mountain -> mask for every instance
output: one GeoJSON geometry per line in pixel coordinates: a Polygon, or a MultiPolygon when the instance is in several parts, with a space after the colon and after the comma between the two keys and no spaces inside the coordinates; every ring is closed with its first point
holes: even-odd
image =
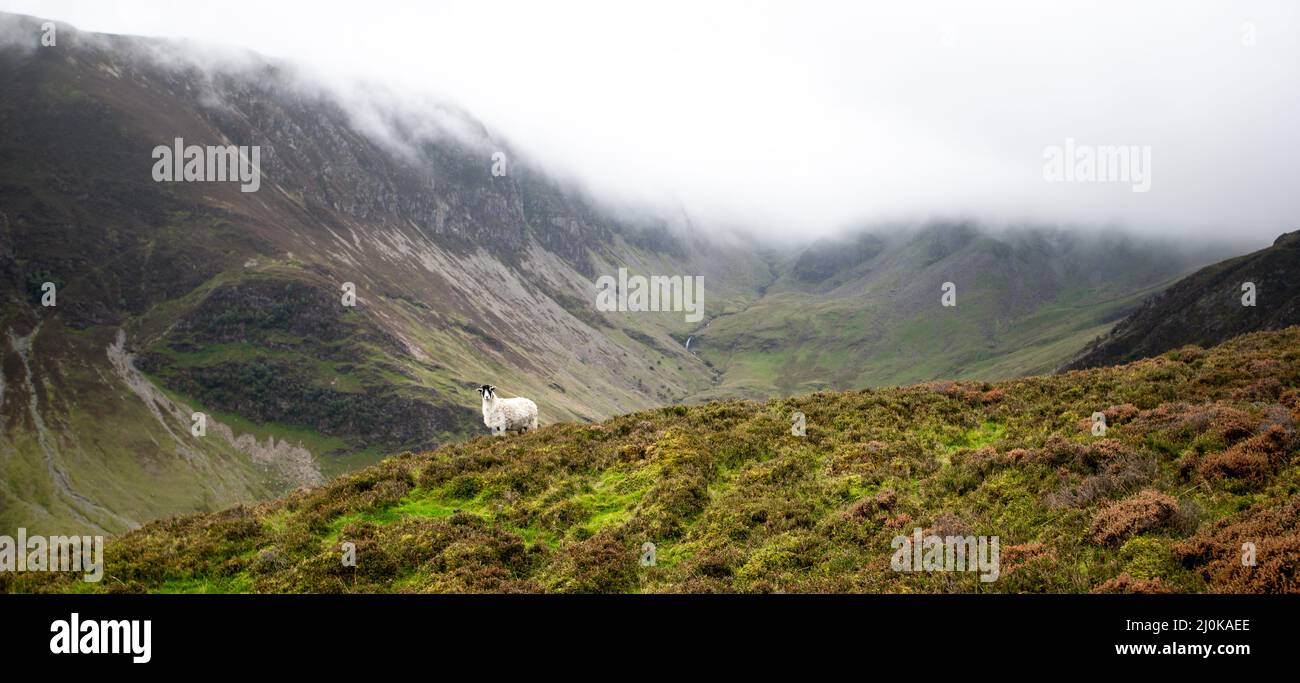
{"type": "Polygon", "coordinates": [[[722,371],[721,382],[701,397],[742,396],[755,399],[819,390],[892,385],[939,379],[993,380],[1051,371],[1080,346],[1105,331],[1141,301],[1220,251],[1208,248],[1198,251],[1114,232],[1088,236],[1065,230],[1037,227],[996,231],[961,222],[875,230],[817,242],[776,267],[776,276],[757,301],[739,312],[717,316],[695,336],[691,349],[722,371]],[[942,305],[946,285],[952,285],[952,306],[942,305]]]}
{"type": "Polygon", "coordinates": [[[69,573],[0,574],[0,588],[11,591],[370,592],[1274,592],[1300,592],[1300,438],[1300,327],[1239,337],[1207,351],[1190,347],[1126,365],[998,382],[944,382],[856,392],[822,392],[761,403],[734,400],[642,411],[593,424],[553,424],[518,437],[480,437],[421,454],[406,453],[278,501],[159,521],[109,541],[104,581],[90,584],[69,573]],[[998,539],[998,560],[975,572],[894,571],[891,566],[898,542],[916,533],[998,539]],[[1105,413],[1109,430],[1095,436],[1090,415],[1105,413]],[[796,411],[806,415],[804,435],[791,433],[796,411]],[[1255,562],[1242,562],[1244,543],[1255,544],[1255,562]],[[355,565],[340,561],[353,543],[355,565]]]}
{"type": "Polygon", "coordinates": [[[678,400],[711,383],[712,372],[668,333],[686,327],[681,314],[598,314],[590,305],[594,277],[623,265],[637,272],[690,273],[707,277],[710,310],[727,310],[754,292],[748,272],[768,273],[756,257],[691,238],[665,222],[622,219],[516,162],[502,178],[491,174],[495,152],[518,156],[458,112],[386,109],[359,113],[284,67],[263,61],[199,66],[180,47],[160,41],[83,33],[61,25],[56,47],[38,47],[39,20],[4,14],[0,45],[0,295],[4,391],[0,393],[0,527],[120,531],[161,515],[218,508],[313,483],[404,448],[425,448],[482,431],[474,387],[486,382],[539,401],[545,421],[585,420],[678,400]],[[229,182],[155,182],[153,149],[179,138],[187,144],[260,146],[261,184],[252,194],[229,182]],[[191,414],[208,415],[206,436],[191,435],[191,414]],[[56,306],[41,305],[45,282],[56,285],[56,306]],[[355,285],[356,306],[342,305],[345,282],[355,285]]]}
{"type": "Polygon", "coordinates": [[[1225,340],[1251,331],[1279,329],[1300,323],[1300,231],[1280,235],[1272,246],[1256,252],[1207,266],[1146,301],[1138,309],[1118,323],[1109,333],[1092,341],[1065,365],[1065,370],[1120,363],[1151,356],[1186,345],[1212,346],[1225,340]]]}
{"type": "Polygon", "coordinates": [[[407,99],[374,84],[327,85],[290,66],[245,53],[223,53],[163,40],[86,33],[60,23],[56,46],[42,47],[40,19],[0,13],[0,529],[24,526],[34,533],[120,532],[168,515],[221,509],[313,486],[402,450],[422,451],[484,433],[474,387],[486,382],[539,403],[542,423],[584,423],[663,405],[950,378],[993,380],[1054,368],[1148,295],[1219,255],[1118,235],[1085,238],[1036,225],[1003,232],[959,222],[879,227],[809,246],[782,248],[696,224],[684,212],[647,211],[600,200],[552,173],[450,103],[407,99]],[[696,323],[680,312],[605,312],[594,305],[602,276],[645,274],[704,278],[704,318],[696,323]],[[156,181],[158,148],[171,149],[179,138],[185,146],[232,146],[259,153],[257,191],[244,192],[240,182],[156,181]],[[945,281],[957,286],[956,307],[939,305],[945,281]]]}

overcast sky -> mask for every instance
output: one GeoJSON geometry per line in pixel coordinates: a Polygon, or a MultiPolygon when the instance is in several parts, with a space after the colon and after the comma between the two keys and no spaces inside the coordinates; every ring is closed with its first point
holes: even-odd
{"type": "Polygon", "coordinates": [[[0,0],[0,9],[66,21],[84,30],[187,38],[245,48],[304,64],[330,77],[365,77],[413,91],[431,91],[457,102],[530,154],[609,197],[678,202],[697,217],[804,236],[864,222],[967,215],[993,222],[1043,221],[1091,225],[1122,225],[1148,232],[1193,236],[1240,234],[1261,245],[1300,222],[1300,2],[876,2],[821,3],[560,1],[460,2],[221,1],[0,0]],[[1151,148],[1150,190],[1134,193],[1131,183],[1049,183],[1044,178],[1044,149],[1069,139],[1081,146],[1132,145],[1151,148]]]}

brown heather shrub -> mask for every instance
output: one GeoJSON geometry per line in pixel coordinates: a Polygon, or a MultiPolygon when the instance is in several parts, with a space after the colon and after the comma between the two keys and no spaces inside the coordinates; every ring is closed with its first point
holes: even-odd
{"type": "Polygon", "coordinates": [[[1225,445],[1230,445],[1255,433],[1258,422],[1253,416],[1244,411],[1229,407],[1217,406],[1207,414],[1195,414],[1187,418],[1194,422],[1202,422],[1209,423],[1205,431],[1221,440],[1225,445]]]}
{"type": "Polygon", "coordinates": [[[995,468],[1009,463],[1009,459],[991,446],[987,446],[977,449],[962,449],[953,454],[952,463],[968,466],[978,473],[986,474],[995,468]]]}
{"type": "Polygon", "coordinates": [[[1245,370],[1248,374],[1257,377],[1273,378],[1279,373],[1282,368],[1281,364],[1277,359],[1269,358],[1251,359],[1246,365],[1245,370]]]}
{"type": "Polygon", "coordinates": [[[971,527],[959,516],[951,512],[944,512],[935,518],[932,525],[923,530],[923,535],[936,535],[941,537],[970,535],[972,531],[971,527]]]}
{"type": "Polygon", "coordinates": [[[1150,410],[1141,411],[1134,421],[1134,430],[1139,433],[1164,432],[1188,437],[1206,433],[1226,445],[1251,435],[1256,431],[1257,421],[1249,412],[1220,402],[1206,404],[1166,403],[1150,410]]]}
{"type": "Polygon", "coordinates": [[[885,524],[885,527],[891,529],[903,529],[912,523],[912,516],[906,512],[902,512],[895,516],[888,519],[885,524]]]}
{"type": "Polygon", "coordinates": [[[1025,448],[1014,448],[1005,453],[1005,458],[1011,465],[1020,465],[1030,462],[1033,455],[1033,451],[1025,448]]]}
{"type": "Polygon", "coordinates": [[[1154,408],[1140,411],[1134,422],[1134,432],[1143,433],[1168,428],[1176,425],[1190,408],[1190,404],[1181,403],[1163,403],[1154,408]]]}
{"type": "Polygon", "coordinates": [[[1133,578],[1128,573],[1123,573],[1118,576],[1102,583],[1092,589],[1092,593],[1154,594],[1166,594],[1176,592],[1160,578],[1144,579],[1133,578]]]}
{"type": "Polygon", "coordinates": [[[1294,421],[1300,422],[1300,388],[1286,388],[1279,398],[1279,403],[1290,410],[1294,421]]]}
{"type": "Polygon", "coordinates": [[[1001,389],[991,389],[991,390],[984,392],[979,401],[984,405],[989,405],[999,403],[1005,399],[1006,393],[1001,389]]]}
{"type": "Polygon", "coordinates": [[[1300,495],[1292,495],[1284,504],[1272,507],[1255,507],[1214,523],[1196,535],[1172,546],[1174,553],[1181,558],[1184,565],[1198,572],[1216,593],[1300,593],[1300,495]],[[1243,546],[1246,542],[1255,544],[1256,564],[1252,566],[1243,565],[1243,546]]]}
{"type": "Polygon", "coordinates": [[[564,532],[573,526],[586,520],[590,516],[590,511],[580,503],[570,498],[561,498],[554,503],[548,506],[529,520],[546,529],[558,532],[564,532]]]}
{"type": "Polygon", "coordinates": [[[1003,546],[1000,552],[1000,577],[997,583],[999,590],[1016,593],[1031,592],[1060,592],[1064,587],[1061,582],[1062,576],[1062,560],[1057,551],[1042,543],[1034,543],[1003,546]]]}
{"type": "Polygon", "coordinates": [[[852,504],[846,513],[848,518],[861,520],[876,520],[880,514],[890,511],[897,501],[897,494],[891,489],[882,489],[872,496],[866,497],[852,504]]]}
{"type": "Polygon", "coordinates": [[[1107,424],[1109,426],[1117,425],[1129,422],[1136,418],[1141,411],[1134,405],[1129,403],[1119,405],[1115,405],[1108,408],[1103,412],[1106,418],[1107,424]]]}
{"type": "Polygon", "coordinates": [[[1046,545],[1042,543],[1032,543],[1004,546],[1000,551],[1001,572],[1005,574],[1027,564],[1050,556],[1046,545]]]}
{"type": "Polygon", "coordinates": [[[1088,442],[1067,440],[1057,435],[1053,435],[1042,448],[1033,450],[1024,460],[1054,467],[1062,466],[1085,472],[1095,472],[1102,466],[1110,463],[1132,459],[1135,455],[1133,449],[1114,439],[1106,438],[1088,442]]]}
{"type": "Polygon", "coordinates": [[[1076,484],[1046,494],[1043,498],[1044,504],[1051,508],[1086,507],[1101,499],[1110,497],[1117,493],[1128,491],[1152,481],[1158,472],[1156,459],[1133,452],[1105,465],[1098,474],[1086,476],[1076,484]]]}
{"type": "Polygon", "coordinates": [[[1294,440],[1292,432],[1278,425],[1272,425],[1262,433],[1233,445],[1225,451],[1208,454],[1195,463],[1196,473],[1208,480],[1234,478],[1257,484],[1265,482],[1272,474],[1289,461],[1294,440]]]}
{"type": "Polygon", "coordinates": [[[1201,359],[1207,354],[1206,350],[1196,345],[1187,345],[1170,351],[1164,355],[1169,359],[1189,364],[1192,364],[1201,359]]]}
{"type": "Polygon", "coordinates": [[[544,549],[526,547],[519,536],[487,525],[478,517],[461,513],[443,518],[407,518],[384,526],[365,521],[350,522],[340,530],[337,543],[323,551],[317,550],[288,570],[263,572],[256,585],[261,590],[288,592],[371,592],[389,590],[394,580],[412,577],[411,590],[441,591],[455,589],[470,592],[513,590],[539,562],[544,549]],[[343,542],[355,543],[356,567],[347,567],[341,563],[343,542]],[[421,578],[431,572],[441,579],[421,578]]]}
{"type": "Polygon", "coordinates": [[[1287,406],[1277,403],[1265,407],[1262,417],[1262,421],[1259,427],[1259,431],[1263,431],[1274,424],[1290,431],[1294,431],[1297,423],[1295,418],[1287,406]]]}
{"type": "Polygon", "coordinates": [[[567,545],[556,552],[556,562],[550,567],[548,589],[562,593],[615,593],[626,592],[636,587],[639,562],[638,550],[612,534],[602,532],[585,540],[567,545]]]}
{"type": "MultiPolygon", "coordinates": [[[[943,395],[951,399],[961,401],[973,406],[985,404],[986,392],[982,386],[946,380],[927,383],[923,386],[932,391],[943,395]]],[[[992,403],[997,401],[988,401],[992,403]]]]}
{"type": "Polygon", "coordinates": [[[1096,544],[1116,544],[1132,535],[1168,525],[1174,521],[1179,509],[1178,501],[1171,496],[1157,491],[1148,489],[1130,497],[1108,505],[1099,510],[1094,516],[1089,529],[1089,536],[1096,544]]]}
{"type": "Polygon", "coordinates": [[[1253,402],[1273,402],[1280,398],[1284,387],[1276,377],[1265,377],[1254,382],[1250,385],[1233,390],[1231,394],[1231,399],[1236,401],[1253,402]]]}
{"type": "Polygon", "coordinates": [[[386,480],[377,483],[373,488],[362,495],[359,505],[359,509],[364,510],[380,509],[393,506],[402,500],[412,489],[411,483],[404,480],[386,480]]]}
{"type": "Polygon", "coordinates": [[[1082,444],[1067,440],[1060,436],[1053,434],[1041,448],[1031,449],[1025,460],[1030,463],[1035,463],[1050,466],[1057,466],[1075,462],[1083,448],[1082,444]]]}
{"type": "Polygon", "coordinates": [[[273,536],[274,544],[285,553],[290,556],[298,557],[312,554],[319,548],[320,538],[312,533],[305,524],[294,523],[287,526],[273,536]]]}
{"type": "Polygon", "coordinates": [[[689,574],[719,581],[729,581],[737,568],[744,564],[746,557],[744,552],[735,545],[711,545],[700,549],[687,563],[689,574]]]}
{"type": "Polygon", "coordinates": [[[1133,449],[1118,440],[1108,438],[1089,443],[1088,457],[1085,464],[1095,467],[1099,465],[1108,464],[1132,458],[1136,455],[1133,449]]]}
{"type": "Polygon", "coordinates": [[[935,381],[925,382],[918,385],[920,387],[933,392],[947,395],[954,390],[956,383],[950,380],[937,380],[935,381]]]}

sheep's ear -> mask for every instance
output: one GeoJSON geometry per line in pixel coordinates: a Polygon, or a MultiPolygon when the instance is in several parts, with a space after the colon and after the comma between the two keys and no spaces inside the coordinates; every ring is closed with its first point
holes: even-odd
{"type": "Polygon", "coordinates": [[[488,389],[490,391],[494,392],[498,389],[494,386],[489,386],[488,389]]]}

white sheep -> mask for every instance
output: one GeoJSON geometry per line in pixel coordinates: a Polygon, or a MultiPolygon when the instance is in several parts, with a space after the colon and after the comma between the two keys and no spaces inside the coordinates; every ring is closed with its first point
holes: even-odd
{"type": "Polygon", "coordinates": [[[521,432],[538,429],[538,407],[532,400],[523,397],[507,398],[497,398],[496,387],[484,384],[477,391],[482,395],[482,409],[485,425],[491,429],[494,435],[502,435],[507,431],[517,430],[521,432]]]}

